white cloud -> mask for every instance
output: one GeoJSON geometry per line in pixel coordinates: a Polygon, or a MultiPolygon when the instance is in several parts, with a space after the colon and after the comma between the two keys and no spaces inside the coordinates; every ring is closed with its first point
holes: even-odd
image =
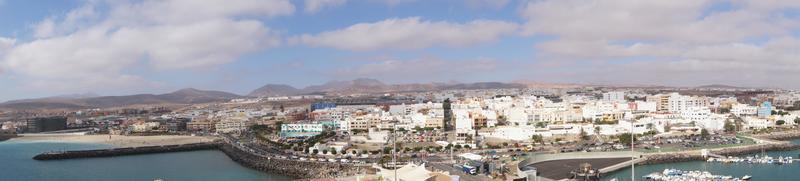
{"type": "Polygon", "coordinates": [[[487,7],[496,9],[504,7],[511,1],[509,0],[465,0],[465,1],[469,7],[476,8],[480,8],[487,7]]]}
{"type": "Polygon", "coordinates": [[[340,6],[346,3],[347,0],[305,0],[305,12],[308,13],[315,13],[325,8],[329,7],[333,7],[340,6]]]}
{"type": "Polygon", "coordinates": [[[245,0],[196,1],[178,0],[166,1],[155,0],[137,2],[110,1],[106,18],[97,19],[93,1],[82,7],[69,12],[62,18],[48,18],[33,29],[37,38],[29,42],[18,42],[0,58],[0,68],[26,77],[31,87],[53,84],[66,91],[81,91],[100,86],[105,87],[128,87],[132,85],[156,85],[154,81],[147,80],[130,71],[134,67],[142,67],[148,70],[169,70],[207,67],[232,62],[243,54],[278,45],[281,38],[254,17],[268,17],[291,14],[295,8],[286,0],[273,0],[269,1],[245,0]]]}
{"type": "Polygon", "coordinates": [[[0,55],[1,55],[7,50],[13,47],[16,42],[16,39],[4,37],[0,37],[0,55]]]}
{"type": "Polygon", "coordinates": [[[314,35],[308,35],[308,34],[293,38],[292,42],[305,44],[313,46],[320,46],[331,47],[339,49],[360,51],[382,49],[386,48],[391,49],[417,49],[435,46],[461,47],[496,40],[502,36],[514,33],[518,29],[518,25],[514,23],[504,21],[484,20],[476,20],[461,24],[442,21],[437,22],[427,21],[423,21],[418,17],[410,17],[412,18],[394,19],[389,19],[373,23],[359,23],[340,30],[329,31],[314,35]]]}
{"type": "Polygon", "coordinates": [[[498,61],[488,58],[482,58],[459,60],[448,60],[436,57],[422,57],[410,59],[400,59],[388,57],[382,57],[365,64],[362,64],[357,66],[344,68],[334,71],[333,76],[342,79],[348,79],[370,77],[393,82],[408,83],[419,83],[422,81],[450,81],[454,78],[464,80],[477,77],[481,81],[487,74],[491,74],[498,70],[498,61]]]}
{"type": "Polygon", "coordinates": [[[623,81],[660,80],[669,83],[707,81],[712,84],[716,81],[725,81],[744,84],[752,84],[766,78],[771,74],[782,75],[784,80],[800,78],[800,73],[792,73],[788,70],[800,70],[800,62],[796,61],[800,47],[795,32],[800,31],[800,22],[797,17],[788,15],[787,12],[800,8],[800,3],[783,1],[735,1],[727,2],[707,0],[642,1],[633,0],[545,0],[528,2],[520,14],[528,21],[521,26],[525,35],[543,35],[553,38],[536,44],[535,48],[541,52],[540,57],[547,60],[572,61],[594,60],[591,70],[573,70],[589,73],[570,76],[579,79],[583,77],[602,82],[602,77],[614,77],[610,80],[623,81]],[[732,3],[729,8],[718,8],[717,3],[732,3]],[[748,77],[734,80],[724,80],[732,77],[748,77]],[[663,77],[675,78],[667,80],[663,77]]]}

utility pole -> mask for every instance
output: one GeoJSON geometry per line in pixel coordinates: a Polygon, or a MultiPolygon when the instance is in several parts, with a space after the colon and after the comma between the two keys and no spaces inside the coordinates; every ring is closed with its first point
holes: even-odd
{"type": "MultiPolygon", "coordinates": [[[[634,153],[635,135],[633,130],[634,126],[634,121],[636,120],[631,120],[631,127],[630,131],[631,137],[631,150],[632,154],[634,153]]],[[[632,157],[631,164],[631,181],[636,180],[635,177],[635,157],[632,157]]]]}
{"type": "Polygon", "coordinates": [[[392,149],[393,156],[394,174],[395,181],[398,181],[397,172],[398,169],[396,159],[396,153],[397,149],[396,140],[397,139],[396,134],[397,127],[395,123],[394,128],[392,131],[393,144],[392,149]]]}

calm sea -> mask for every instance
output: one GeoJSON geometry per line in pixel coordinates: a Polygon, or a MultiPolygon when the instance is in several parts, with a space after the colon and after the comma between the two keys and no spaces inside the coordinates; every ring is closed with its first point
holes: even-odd
{"type": "MultiPolygon", "coordinates": [[[[671,168],[683,170],[704,170],[719,175],[728,175],[736,177],[741,177],[745,175],[751,175],[755,181],[763,180],[768,181],[795,181],[800,180],[800,162],[796,162],[792,164],[784,165],[756,164],[734,164],[710,163],[703,161],[688,162],[661,164],[637,166],[635,168],[636,180],[641,180],[642,176],[646,175],[653,172],[660,172],[667,168],[671,168]]],[[[631,170],[629,168],[612,173],[602,179],[605,180],[616,178],[621,181],[626,180],[631,180],[631,170]]],[[[765,152],[765,154],[773,157],[784,156],[790,156],[796,158],[800,157],[800,149],[793,151],[783,151],[765,152]]],[[[792,140],[796,144],[800,144],[800,140],[792,140]]]]}
{"type": "Polygon", "coordinates": [[[231,180],[242,180],[277,181],[290,180],[289,177],[267,174],[241,166],[229,159],[224,153],[217,151],[200,151],[115,157],[49,161],[38,161],[31,159],[34,155],[47,151],[108,148],[106,145],[65,143],[6,141],[0,143],[0,180],[7,181],[70,180],[83,181],[99,180],[106,181],[110,180],[119,181],[146,181],[158,179],[169,181],[195,181],[206,180],[210,181],[231,180]]]}

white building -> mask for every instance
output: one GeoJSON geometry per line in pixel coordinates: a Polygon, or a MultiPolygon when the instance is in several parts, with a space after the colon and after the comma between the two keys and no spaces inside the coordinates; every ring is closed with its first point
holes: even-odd
{"type": "Polygon", "coordinates": [[[249,126],[250,126],[247,119],[239,118],[234,118],[232,119],[226,119],[215,124],[216,132],[219,133],[241,133],[248,130],[249,126]]]}
{"type": "Polygon", "coordinates": [[[758,107],[754,106],[747,105],[745,104],[741,104],[737,103],[737,104],[732,105],[730,112],[735,115],[740,116],[753,116],[757,115],[758,107]]]}
{"type": "Polygon", "coordinates": [[[625,93],[620,91],[615,91],[611,92],[607,92],[602,94],[603,98],[602,99],[603,101],[614,102],[625,102],[625,93]]]}

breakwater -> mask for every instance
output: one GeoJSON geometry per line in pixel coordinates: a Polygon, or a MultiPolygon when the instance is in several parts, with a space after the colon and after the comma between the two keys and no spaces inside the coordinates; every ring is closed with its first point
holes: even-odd
{"type": "Polygon", "coordinates": [[[781,132],[775,132],[767,134],[757,135],[753,135],[759,138],[777,140],[790,140],[800,138],[800,131],[783,131],[781,132]]]}
{"type": "Polygon", "coordinates": [[[319,178],[333,178],[354,175],[368,168],[366,167],[361,167],[350,164],[323,162],[310,162],[284,159],[261,157],[238,149],[228,144],[224,144],[219,147],[219,149],[234,161],[246,167],[268,173],[280,174],[298,179],[319,178]]]}
{"type": "MultiPolygon", "coordinates": [[[[784,151],[795,150],[800,149],[800,145],[790,144],[792,143],[785,143],[765,144],[757,145],[753,145],[740,147],[726,148],[709,151],[712,153],[718,155],[729,156],[743,155],[750,154],[759,153],[767,151],[784,151]]],[[[639,165],[657,164],[666,163],[684,162],[691,161],[702,161],[708,159],[697,153],[667,153],[665,154],[660,154],[644,155],[643,158],[646,159],[638,164],[639,165]]]]}
{"type": "Polygon", "coordinates": [[[217,142],[211,142],[207,143],[200,143],[176,145],[151,146],[143,147],[116,148],[108,149],[86,150],[73,151],[55,152],[51,152],[39,154],[32,158],[36,160],[51,160],[74,159],[84,158],[107,157],[130,155],[148,154],[157,153],[179,152],[190,151],[203,150],[216,149],[220,147],[221,143],[217,142]]]}

